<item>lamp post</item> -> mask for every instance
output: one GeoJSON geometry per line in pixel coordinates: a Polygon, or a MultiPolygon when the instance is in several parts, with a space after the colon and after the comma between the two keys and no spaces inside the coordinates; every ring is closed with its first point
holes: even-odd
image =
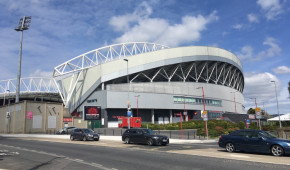
{"type": "MultiPolygon", "coordinates": [[[[200,88],[202,89],[203,96],[203,100],[204,112],[205,110],[205,104],[204,91],[203,87],[198,87],[197,89],[201,89],[200,88]]],[[[205,118],[205,128],[207,139],[208,141],[208,135],[207,122],[208,116],[206,120],[205,118]]]]}
{"type": "Polygon", "coordinates": [[[279,123],[281,129],[282,127],[280,116],[279,107],[277,95],[276,84],[276,82],[274,81],[270,81],[274,83],[275,87],[276,98],[277,104],[278,113],[279,119],[279,123]]]}
{"type": "Polygon", "coordinates": [[[137,118],[138,116],[138,97],[141,95],[138,95],[134,97],[137,97],[137,118]]]}
{"type": "Polygon", "coordinates": [[[129,89],[130,87],[129,82],[128,67],[128,59],[122,59],[127,62],[127,76],[128,90],[127,102],[128,106],[127,105],[128,111],[127,109],[128,123],[128,129],[130,129],[130,115],[129,117],[130,108],[129,93],[129,89]]]}
{"type": "Polygon", "coordinates": [[[235,92],[231,92],[229,93],[234,93],[234,97],[235,109],[235,113],[237,113],[236,108],[236,103],[235,96],[236,90],[235,92]]]}
{"type": "Polygon", "coordinates": [[[31,16],[29,17],[24,16],[24,17],[20,19],[18,24],[15,28],[16,31],[21,31],[20,45],[19,60],[18,66],[17,83],[16,94],[16,98],[15,102],[17,103],[19,102],[20,88],[20,83],[21,71],[21,67],[22,51],[22,46],[23,32],[24,30],[28,30],[31,22],[31,16]]]}

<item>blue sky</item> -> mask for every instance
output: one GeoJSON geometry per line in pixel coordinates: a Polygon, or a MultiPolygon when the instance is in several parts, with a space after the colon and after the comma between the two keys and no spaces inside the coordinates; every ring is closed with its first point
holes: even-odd
{"type": "Polygon", "coordinates": [[[254,107],[254,102],[251,98],[257,98],[258,107],[263,107],[263,101],[266,110],[271,114],[277,114],[274,84],[269,82],[272,80],[276,81],[279,101],[280,113],[290,113],[290,101],[287,89],[290,78],[290,33],[289,29],[290,7],[290,2],[286,0],[217,0],[151,0],[147,1],[135,0],[82,0],[0,0],[0,56],[1,60],[0,67],[0,80],[16,78],[19,48],[20,33],[13,30],[22,16],[32,16],[32,21],[30,29],[24,32],[22,67],[22,77],[37,76],[51,76],[54,67],[74,57],[91,50],[104,46],[122,42],[137,41],[160,43],[171,47],[195,45],[215,46],[228,50],[238,56],[242,62],[245,79],[245,88],[244,92],[246,108],[254,107]]]}

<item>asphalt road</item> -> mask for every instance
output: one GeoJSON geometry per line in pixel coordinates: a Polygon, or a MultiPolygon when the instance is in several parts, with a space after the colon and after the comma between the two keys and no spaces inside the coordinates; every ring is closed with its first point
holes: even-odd
{"type": "MultiPolygon", "coordinates": [[[[216,153],[218,149],[216,143],[200,144],[171,144],[168,146],[164,146],[130,145],[123,144],[122,142],[110,141],[86,141],[49,141],[14,138],[6,138],[0,137],[0,169],[75,169],[118,169],[122,170],[151,169],[213,169],[259,169],[263,170],[270,169],[290,169],[290,165],[273,164],[222,158],[218,158],[209,156],[199,156],[204,154],[191,155],[190,153],[196,150],[201,153],[210,153],[213,149],[216,153]]],[[[219,151],[219,154],[226,155],[226,152],[219,151]]],[[[266,157],[273,158],[272,156],[266,154],[266,157]]],[[[289,160],[289,156],[284,159],[289,160]]],[[[253,155],[258,157],[261,155],[253,155]]]]}

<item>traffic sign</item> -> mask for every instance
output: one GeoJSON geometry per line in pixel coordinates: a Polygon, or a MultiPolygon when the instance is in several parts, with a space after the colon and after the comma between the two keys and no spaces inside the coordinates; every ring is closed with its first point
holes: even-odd
{"type": "Polygon", "coordinates": [[[132,112],[131,111],[127,111],[127,116],[130,117],[132,116],[132,112]]]}
{"type": "Polygon", "coordinates": [[[256,108],[255,110],[256,114],[256,117],[257,119],[261,119],[262,117],[261,113],[261,109],[260,108],[256,108]]]}

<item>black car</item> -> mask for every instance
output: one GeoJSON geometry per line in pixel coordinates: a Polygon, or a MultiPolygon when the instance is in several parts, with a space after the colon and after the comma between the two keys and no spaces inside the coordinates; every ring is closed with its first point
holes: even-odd
{"type": "Polygon", "coordinates": [[[65,127],[61,129],[56,132],[56,134],[71,134],[71,132],[77,127],[65,127]]]}
{"type": "Polygon", "coordinates": [[[77,128],[73,130],[70,136],[70,140],[72,140],[72,141],[76,139],[85,141],[90,140],[92,140],[99,141],[100,137],[99,134],[95,133],[93,130],[85,128],[79,129],[81,128],[77,128]]]}
{"type": "Polygon", "coordinates": [[[158,135],[153,131],[151,129],[133,128],[132,129],[128,129],[123,133],[122,137],[122,141],[126,142],[124,143],[126,144],[135,143],[139,143],[151,145],[165,145],[169,144],[169,138],[166,136],[162,135],[158,135]]]}
{"type": "Polygon", "coordinates": [[[275,156],[281,156],[285,154],[289,154],[290,152],[290,140],[281,139],[276,137],[270,133],[266,131],[258,130],[252,130],[246,129],[248,130],[239,130],[232,132],[228,135],[221,135],[218,142],[219,146],[224,148],[229,152],[233,152],[238,150],[241,151],[251,152],[270,153],[274,155],[275,156]]]}

